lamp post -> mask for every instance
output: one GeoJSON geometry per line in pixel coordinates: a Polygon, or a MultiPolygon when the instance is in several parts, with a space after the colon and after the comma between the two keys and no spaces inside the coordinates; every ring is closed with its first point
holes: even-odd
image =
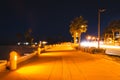
{"type": "Polygon", "coordinates": [[[100,48],[100,13],[105,11],[105,9],[98,9],[98,48],[100,48]]]}

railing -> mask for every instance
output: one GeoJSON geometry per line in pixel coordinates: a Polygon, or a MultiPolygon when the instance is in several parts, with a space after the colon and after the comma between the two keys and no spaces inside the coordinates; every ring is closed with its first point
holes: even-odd
{"type": "Polygon", "coordinates": [[[31,58],[36,55],[37,51],[34,52],[30,54],[25,54],[25,55],[18,58],[17,63],[18,64],[31,58]]]}
{"type": "Polygon", "coordinates": [[[0,72],[7,70],[6,69],[7,64],[7,60],[0,60],[0,72]]]}
{"type": "MultiPolygon", "coordinates": [[[[25,53],[23,56],[19,57],[18,56],[17,63],[18,64],[31,58],[37,54],[37,50],[32,53],[25,53]]],[[[7,69],[8,66],[10,65],[10,61],[4,60],[0,60],[0,72],[1,72],[7,69]]],[[[51,45],[47,46],[44,47],[43,49],[42,47],[40,51],[42,52],[51,47],[51,45]]]]}

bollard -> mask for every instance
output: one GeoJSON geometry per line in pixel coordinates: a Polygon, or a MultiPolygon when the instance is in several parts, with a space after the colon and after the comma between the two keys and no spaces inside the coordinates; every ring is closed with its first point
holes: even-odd
{"type": "Polygon", "coordinates": [[[13,51],[11,51],[10,54],[10,70],[15,70],[17,67],[17,52],[13,51]]]}
{"type": "Polygon", "coordinates": [[[38,47],[38,53],[37,51],[38,55],[40,55],[41,51],[40,47],[38,47]]]}

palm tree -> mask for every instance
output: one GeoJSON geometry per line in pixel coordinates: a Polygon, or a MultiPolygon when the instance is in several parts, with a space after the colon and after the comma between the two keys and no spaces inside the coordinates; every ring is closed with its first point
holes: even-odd
{"type": "Polygon", "coordinates": [[[80,17],[76,17],[71,23],[70,26],[70,30],[69,30],[71,34],[74,39],[74,43],[76,44],[77,43],[76,39],[78,36],[78,40],[80,44],[81,34],[82,33],[87,31],[87,20],[83,20],[85,19],[81,16],[80,17]]]}
{"type": "MultiPolygon", "coordinates": [[[[112,39],[114,45],[115,41],[115,33],[118,32],[119,32],[120,35],[120,20],[114,20],[112,21],[111,21],[104,31],[103,36],[104,34],[104,39],[105,43],[108,42],[107,39],[110,38],[112,39]]],[[[120,40],[120,37],[119,38],[120,40]]]]}

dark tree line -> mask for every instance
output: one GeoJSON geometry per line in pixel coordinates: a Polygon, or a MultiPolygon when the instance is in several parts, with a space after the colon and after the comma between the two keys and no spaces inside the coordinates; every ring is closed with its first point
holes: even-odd
{"type": "Polygon", "coordinates": [[[26,32],[22,33],[17,33],[16,35],[19,43],[20,42],[29,42],[31,45],[33,43],[34,37],[32,35],[32,29],[30,27],[26,32]]]}

